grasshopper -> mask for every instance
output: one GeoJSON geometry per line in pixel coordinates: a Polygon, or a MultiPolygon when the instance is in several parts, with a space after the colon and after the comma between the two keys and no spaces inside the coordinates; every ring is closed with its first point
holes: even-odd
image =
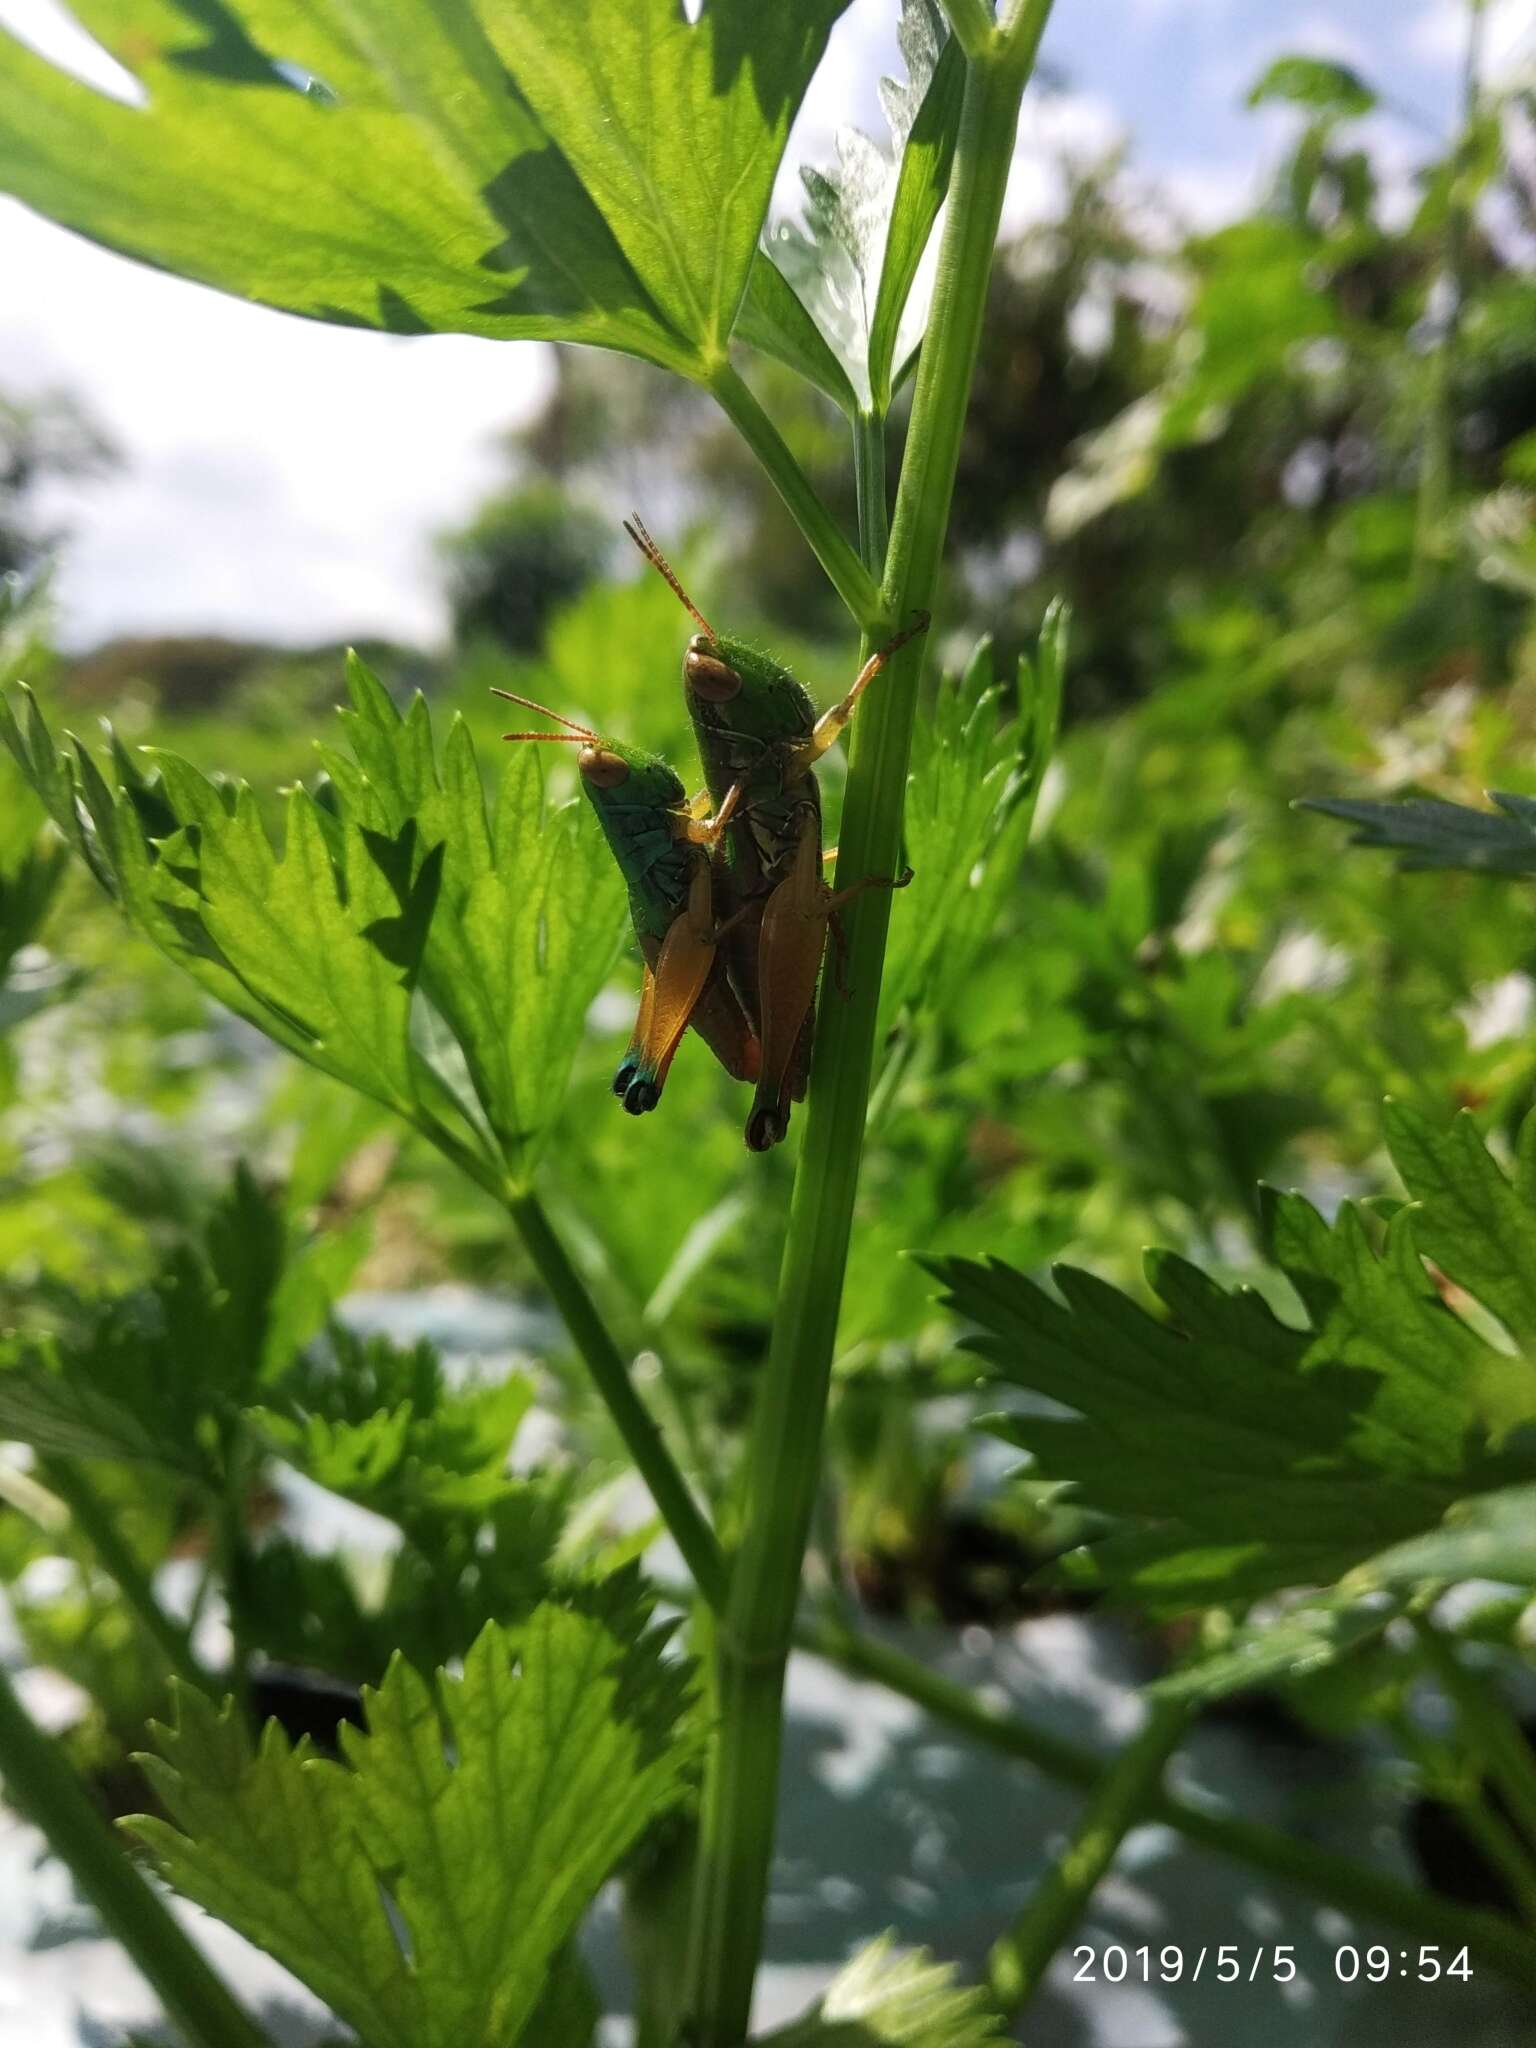
{"type": "Polygon", "coordinates": [[[708,799],[688,800],[682,782],[663,759],[605,737],[526,698],[498,689],[493,693],[568,728],[563,732],[532,731],[505,734],[506,740],[577,744],[579,776],[627,885],[631,921],[644,963],[643,986],[635,1028],[612,1085],[628,1112],[638,1115],[656,1108],[681,1036],[691,1023],[734,1079],[756,1080],[761,1067],[757,1033],[726,978],[719,942],[730,926],[716,924],[714,853],[740,801],[740,790],[728,788],[714,817],[699,815],[708,799]]]}
{"type": "Polygon", "coordinates": [[[804,1098],[812,1052],[815,996],[829,931],[837,947],[839,971],[845,947],[837,912],[870,887],[904,888],[912,876],[865,877],[834,893],[822,879],[821,809],[813,765],[834,745],[852,717],[862,693],[896,651],[930,624],[926,613],[869,658],[844,698],[819,717],[807,692],[785,668],[740,640],[716,633],[689,596],[638,516],[624,523],[631,538],[677,596],[699,629],[688,641],[683,663],[683,682],[711,797],[720,807],[731,788],[741,791],[726,837],[726,867],[734,910],[727,953],[729,979],[761,1038],[761,1069],[744,1136],[751,1150],[766,1151],[785,1137],[792,1102],[804,1098]]]}

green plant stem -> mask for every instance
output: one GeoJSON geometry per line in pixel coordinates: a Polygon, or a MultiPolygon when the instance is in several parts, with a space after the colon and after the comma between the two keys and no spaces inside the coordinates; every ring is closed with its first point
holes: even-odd
{"type": "MultiPolygon", "coordinates": [[[[1536,1989],[1536,1940],[1503,1916],[1454,1904],[1408,1886],[1355,1860],[1321,1849],[1265,1824],[1211,1810],[1161,1789],[1145,1803],[1142,1818],[1168,1824],[1188,1840],[1356,1916],[1372,1919],[1429,1943],[1471,1948],[1484,1963],[1512,1981],[1536,1989]]],[[[796,1642],[850,1675],[878,1682],[962,1733],[1061,1782],[1095,1794],[1112,1770],[1089,1750],[988,1703],[967,1688],[873,1638],[820,1618],[797,1628],[796,1642]]]]}
{"type": "Polygon", "coordinates": [[[56,1743],[37,1728],[0,1671],[0,1774],[10,1801],[36,1825],[161,2000],[167,2013],[195,2048],[271,2048],[270,2042],[240,2005],[118,1845],[56,1743]]]}
{"type": "Polygon", "coordinates": [[[880,415],[860,411],[853,423],[853,437],[860,551],[863,562],[875,578],[883,576],[889,533],[886,474],[885,421],[880,415]]]}
{"type": "Polygon", "coordinates": [[[1073,1840],[1037,1886],[1020,1920],[992,1947],[987,1966],[988,1981],[998,2008],[1010,2019],[1020,2013],[1039,1989],[1053,1956],[1071,1935],[1129,1830],[1145,1817],[1168,1760],[1186,1731],[1190,1714],[1181,1704],[1154,1704],[1143,1731],[1123,1748],[1101,1777],[1073,1840]]]}
{"type": "Polygon", "coordinates": [[[977,59],[985,57],[997,32],[988,0],[940,0],[952,30],[968,58],[977,59]]]}
{"type": "Polygon", "coordinates": [[[1461,1660],[1452,1641],[1424,1614],[1413,1616],[1413,1624],[1430,1668],[1455,1708],[1465,1744],[1502,1795],[1530,1853],[1536,1854],[1536,1758],[1520,1727],[1495,1690],[1461,1660]]]}
{"type": "Polygon", "coordinates": [[[188,1630],[168,1615],[155,1595],[149,1579],[80,1466],[71,1460],[56,1459],[43,1462],[39,1475],[68,1509],[73,1523],[119,1591],[138,1624],[159,1649],[171,1671],[189,1685],[207,1693],[215,1689],[196,1658],[188,1630]]]}
{"type": "MultiPolygon", "coordinates": [[[[722,1715],[707,1782],[688,2006],[697,2048],[735,2048],[747,2030],[774,1838],[783,1678],[797,1602],[805,1543],[819,1481],[823,1427],[870,1081],[891,892],[875,889],[850,916],[847,1001],[833,995],[821,1002],[806,1132],[794,1187],[774,1330],[745,1460],[742,1535],[720,1638],[722,1715]]],[[[1037,0],[1033,41],[1020,37],[968,73],[929,328],[923,348],[883,587],[882,620],[864,619],[867,629],[933,606],[963,424],[1023,90],[1049,0],[1037,0]]],[[[908,755],[924,648],[921,638],[898,654],[858,719],[840,838],[838,881],[890,873],[899,855],[908,755]]]]}
{"type": "Polygon", "coordinates": [[[434,1117],[415,1124],[434,1145],[475,1184],[505,1206],[588,1371],[596,1389],[701,1593],[716,1610],[724,1603],[726,1573],[724,1559],[712,1527],[695,1500],[654,1419],[634,1389],[625,1360],[537,1197],[528,1189],[508,1185],[496,1167],[434,1117]]]}
{"type": "Polygon", "coordinates": [[[535,1195],[525,1192],[507,1197],[508,1209],[538,1272],[550,1294],[583,1361],[701,1594],[717,1612],[724,1604],[727,1572],[715,1534],[661,1436],[660,1430],[632,1384],[626,1363],[535,1195]]]}
{"type": "Polygon", "coordinates": [[[726,362],[717,370],[708,387],[765,469],[852,617],[866,630],[879,618],[879,592],[876,580],[845,536],[748,385],[732,365],[726,362]]]}

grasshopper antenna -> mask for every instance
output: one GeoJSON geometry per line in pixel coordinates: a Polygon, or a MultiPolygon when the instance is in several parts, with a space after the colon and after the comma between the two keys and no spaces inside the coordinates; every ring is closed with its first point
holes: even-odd
{"type": "Polygon", "coordinates": [[[639,550],[664,579],[699,627],[711,641],[716,641],[718,636],[685,590],[676,573],[646,528],[637,512],[623,521],[624,529],[639,550]]]}
{"type": "Polygon", "coordinates": [[[531,699],[493,686],[491,694],[553,720],[570,729],[564,733],[532,732],[509,733],[502,736],[505,740],[528,740],[561,743],[595,744],[598,738],[596,733],[559,713],[531,699]]]}

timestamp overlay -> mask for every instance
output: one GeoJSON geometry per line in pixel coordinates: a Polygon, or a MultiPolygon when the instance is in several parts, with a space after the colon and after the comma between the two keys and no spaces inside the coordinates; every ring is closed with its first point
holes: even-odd
{"type": "MultiPolygon", "coordinates": [[[[1073,1983],[1142,1984],[1213,1983],[1286,1984],[1297,1979],[1296,1945],[1287,1943],[1162,1944],[1129,1946],[1113,1942],[1101,1944],[1083,1943],[1071,1949],[1071,1975],[1073,1983]]],[[[1468,1949],[1436,1944],[1410,1946],[1340,1944],[1331,1951],[1335,1978],[1342,1984],[1383,1984],[1391,1980],[1428,1984],[1438,1981],[1471,1982],[1474,1972],[1468,1949]]]]}

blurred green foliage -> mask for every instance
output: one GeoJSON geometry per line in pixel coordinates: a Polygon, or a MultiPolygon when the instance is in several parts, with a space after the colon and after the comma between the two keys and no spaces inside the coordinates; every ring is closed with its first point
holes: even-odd
{"type": "Polygon", "coordinates": [[[448,594],[454,632],[462,642],[488,637],[516,655],[536,652],[552,617],[598,575],[614,547],[610,524],[551,483],[540,481],[508,491],[482,505],[467,524],[440,537],[438,547],[448,573],[448,594]]]}
{"type": "MultiPolygon", "coordinates": [[[[913,889],[899,901],[838,1360],[827,1562],[910,1611],[954,1612],[953,1537],[987,1530],[1011,1601],[1043,1563],[1113,1528],[1098,1576],[1146,1611],[1207,1607],[1205,1691],[1261,1669],[1320,1727],[1397,1714],[1406,1685],[1378,1595],[1516,1558],[1509,1496],[1528,1410],[1446,1405],[1453,1444],[1396,1499],[1354,1442],[1360,1359],[1304,1381],[1299,1289],[1346,1246],[1356,1288],[1396,1285],[1386,1309],[1433,1332],[1479,1398],[1510,1391],[1486,1360],[1529,1345],[1464,1221],[1449,1234],[1424,1162],[1457,1142],[1497,1174],[1536,1104],[1536,938],[1526,893],[1536,748],[1536,292],[1515,229],[1536,219],[1530,93],[1488,97],[1402,193],[1362,139],[1370,85],[1335,64],[1285,59],[1255,91],[1294,110],[1291,144],[1262,205],[1217,232],[1188,237],[1112,163],[1068,168],[1062,209],[1000,253],[956,502],[958,549],[911,764],[913,889]],[[1241,1375],[1234,1332],[1309,1388],[1332,1483],[1364,1499],[1362,1529],[1307,1535],[1313,1495],[1286,1495],[1239,1573],[1229,1552],[1247,1473],[1211,1468],[1203,1553],[1169,1509],[1241,1375]],[[1039,1393],[1046,1340],[1095,1423],[1008,1425],[1026,1460],[983,1493],[965,1421],[984,1401],[919,1253],[941,1259],[967,1319],[988,1320],[957,1259],[1011,1266],[1007,1374],[1039,1393]],[[1164,1362],[1204,1332],[1179,1402],[1161,1398],[1127,1454],[1123,1389],[1103,1373],[1129,1329],[1164,1362]],[[1052,595],[1074,609],[1061,738],[1050,763],[1028,654],[1052,595]],[[1256,1663],[1242,1627],[1249,1597],[1366,1569],[1345,1598],[1302,1610],[1256,1663]],[[1295,803],[1313,797],[1430,865],[1409,874],[1295,803]],[[1423,1207],[1379,1248],[1377,1218],[1408,1193],[1423,1207]],[[1090,1272],[1053,1292],[1046,1268],[1063,1250],[1090,1272]],[[1382,1096],[1396,1097],[1396,1169],[1383,1144],[1382,1096]],[[1430,1527],[1464,1491],[1479,1496],[1470,1520],[1430,1527]]],[[[425,1142],[318,1071],[290,1066],[123,926],[0,754],[0,1308],[17,1328],[0,1429],[86,1463],[146,1570],[175,1556],[215,1578],[229,1495],[250,1530],[230,1601],[250,1652],[372,1681],[397,1646],[429,1664],[642,1548],[610,1427],[549,1326],[500,1210],[425,1142]],[[335,1298],[463,1281],[518,1304],[520,1368],[460,1381],[435,1352],[358,1337],[335,1298]],[[259,1355],[218,1337],[240,1275],[219,1265],[217,1218],[243,1205],[242,1255],[266,1245],[296,1299],[259,1355]],[[98,1464],[115,1418],[98,1400],[103,1356],[131,1390],[153,1373],[171,1485],[98,1464]],[[283,1522],[292,1472],[389,1525],[384,1559],[313,1555],[283,1522]],[[555,1448],[498,1461],[534,1396],[555,1448]],[[318,1244],[336,1249],[308,1294],[291,1277],[318,1244]]],[[[34,676],[54,731],[114,715],[121,807],[190,874],[233,832],[223,789],[164,766],[168,750],[254,787],[242,827],[277,834],[281,783],[318,849],[345,812],[382,839],[446,796],[414,722],[390,722],[418,682],[454,747],[460,816],[502,775],[495,685],[692,764],[678,667],[690,624],[657,577],[601,574],[622,510],[672,508],[668,548],[708,617],[769,642],[826,705],[847,686],[858,658],[799,539],[695,390],[638,363],[566,351],[547,408],[509,444],[512,481],[446,545],[460,649],[433,663],[379,653],[353,714],[354,764],[310,746],[341,683],[339,659],[259,649],[209,669],[139,651],[56,669],[36,597],[0,607],[0,681],[34,676]]],[[[722,1508],[772,1314],[793,1149],[750,1160],[727,1080],[686,1042],[657,1116],[635,1125],[606,1093],[640,977],[632,959],[608,974],[613,934],[583,856],[546,875],[563,943],[589,945],[592,986],[538,1047],[540,1188],[669,1435],[722,1508]]],[[[125,1747],[164,1681],[38,1475],[4,1467],[0,1567],[30,1651],[86,1685],[102,1755],[125,1747]]],[[[833,507],[852,511],[843,425],[834,407],[776,363],[752,374],[833,507]]],[[[375,1003],[359,979],[338,1003],[389,1018],[396,1081],[423,1056],[423,1004],[402,979],[375,1003]]],[[[358,921],[339,892],[309,965],[339,958],[358,921]]],[[[505,1076],[496,1137],[513,1156],[533,1111],[505,1076]]],[[[1506,1654],[1530,1616],[1519,1600],[1479,1625],[1506,1654]]],[[[552,794],[569,793],[572,765],[548,748],[552,794]]],[[[435,962],[444,1016],[461,957],[435,962]]]]}

